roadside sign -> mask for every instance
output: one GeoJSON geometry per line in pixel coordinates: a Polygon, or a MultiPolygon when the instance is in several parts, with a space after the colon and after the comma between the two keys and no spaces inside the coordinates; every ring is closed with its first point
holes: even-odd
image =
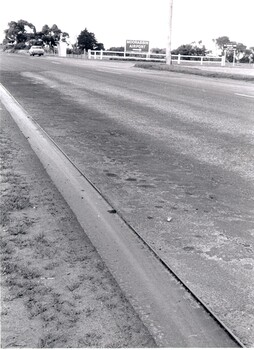
{"type": "Polygon", "coordinates": [[[226,44],[222,46],[225,48],[231,49],[229,48],[233,49],[236,49],[237,45],[235,44],[226,44]]]}
{"type": "Polygon", "coordinates": [[[126,52],[149,52],[149,41],[141,40],[126,40],[126,44],[125,49],[126,52]]]}

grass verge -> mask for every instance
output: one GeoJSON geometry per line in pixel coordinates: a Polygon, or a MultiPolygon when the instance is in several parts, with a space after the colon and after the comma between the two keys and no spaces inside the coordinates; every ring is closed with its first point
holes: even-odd
{"type": "Polygon", "coordinates": [[[198,68],[195,68],[179,66],[174,65],[170,66],[163,63],[136,63],[133,67],[155,70],[178,73],[189,74],[208,77],[211,78],[219,78],[228,79],[241,80],[249,82],[254,82],[254,76],[251,76],[243,74],[234,74],[222,72],[214,72],[206,70],[202,70],[198,68]]]}

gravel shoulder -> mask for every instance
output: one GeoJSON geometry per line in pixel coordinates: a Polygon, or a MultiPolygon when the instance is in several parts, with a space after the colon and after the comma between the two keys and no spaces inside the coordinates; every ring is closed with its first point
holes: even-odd
{"type": "Polygon", "coordinates": [[[38,159],[6,110],[1,104],[1,172],[2,176],[1,189],[1,348],[11,347],[48,348],[58,347],[157,347],[152,338],[123,294],[71,211],[47,175],[38,159]]]}

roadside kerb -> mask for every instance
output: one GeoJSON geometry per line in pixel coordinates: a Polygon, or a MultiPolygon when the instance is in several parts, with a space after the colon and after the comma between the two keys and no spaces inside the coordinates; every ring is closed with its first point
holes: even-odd
{"type": "Polygon", "coordinates": [[[238,345],[212,317],[207,313],[175,278],[168,271],[148,248],[134,233],[131,229],[117,214],[109,204],[50,138],[7,91],[4,87],[0,85],[0,96],[3,103],[29,142],[56,186],[76,216],[82,227],[105,262],[114,277],[156,342],[158,346],[169,347],[234,347],[238,345]]]}

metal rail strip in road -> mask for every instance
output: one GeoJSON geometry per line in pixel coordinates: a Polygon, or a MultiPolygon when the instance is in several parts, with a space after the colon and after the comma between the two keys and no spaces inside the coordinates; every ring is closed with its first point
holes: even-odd
{"type": "Polygon", "coordinates": [[[27,139],[53,181],[78,219],[83,229],[103,259],[124,293],[155,340],[158,346],[167,347],[245,347],[242,343],[214,313],[195,294],[163,260],[157,253],[115,209],[110,202],[81,171],[46,132],[21,106],[1,84],[0,86],[0,97],[3,103],[27,139]]]}

